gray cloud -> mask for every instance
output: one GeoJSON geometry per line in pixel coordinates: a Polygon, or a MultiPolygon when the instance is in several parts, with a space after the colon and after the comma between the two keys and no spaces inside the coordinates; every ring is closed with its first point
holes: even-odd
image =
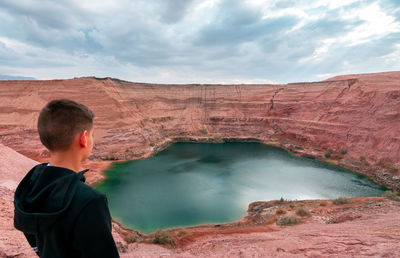
{"type": "Polygon", "coordinates": [[[224,45],[236,44],[245,42],[254,41],[260,38],[264,38],[268,37],[273,38],[275,34],[284,33],[289,29],[296,24],[296,19],[293,17],[281,17],[283,18],[269,19],[258,22],[239,24],[244,20],[230,20],[225,23],[208,25],[200,31],[198,42],[199,44],[207,46],[212,45],[224,45]],[[239,25],[233,26],[229,23],[237,23],[239,25]]]}
{"type": "Polygon", "coordinates": [[[198,0],[167,0],[165,1],[160,2],[162,12],[161,13],[161,17],[163,22],[170,24],[171,23],[176,23],[182,20],[187,13],[192,4],[198,0]]]}
{"type": "Polygon", "coordinates": [[[45,76],[57,78],[57,67],[63,67],[62,75],[77,76],[76,71],[113,76],[131,79],[130,71],[135,74],[154,74],[154,81],[162,82],[182,82],[193,77],[199,80],[212,78],[241,79],[263,78],[281,82],[318,79],[319,74],[350,71],[361,72],[385,68],[393,70],[400,64],[394,57],[383,64],[376,63],[378,59],[398,52],[399,29],[367,37],[360,43],[350,44],[340,38],[351,38],[356,30],[367,23],[363,18],[352,14],[367,7],[372,3],[377,3],[385,14],[395,18],[400,26],[400,11],[395,0],[373,1],[358,1],[334,8],[324,1],[285,1],[269,1],[265,5],[255,6],[239,0],[222,0],[209,3],[200,0],[136,1],[118,0],[90,8],[76,1],[27,0],[23,1],[3,0],[0,4],[0,72],[32,68],[32,76],[41,78],[34,73],[46,74],[46,66],[56,73],[45,76]],[[334,45],[325,43],[334,40],[334,45]],[[111,70],[109,62],[114,66],[111,70]]]}
{"type": "Polygon", "coordinates": [[[37,23],[40,27],[49,28],[60,30],[64,30],[70,28],[70,27],[74,21],[74,16],[79,16],[79,13],[73,15],[71,12],[80,11],[77,9],[72,9],[68,7],[68,1],[54,1],[44,0],[39,2],[35,1],[23,1],[3,0],[1,4],[2,8],[3,8],[14,15],[19,18],[23,18],[29,21],[37,23]]]}

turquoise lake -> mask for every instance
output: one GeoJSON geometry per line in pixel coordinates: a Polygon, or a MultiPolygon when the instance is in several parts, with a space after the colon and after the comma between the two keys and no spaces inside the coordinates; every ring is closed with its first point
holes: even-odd
{"type": "Polygon", "coordinates": [[[208,223],[219,223],[233,221],[238,219],[245,215],[249,203],[262,200],[266,201],[282,198],[292,200],[315,199],[330,199],[342,196],[350,197],[363,196],[378,196],[384,192],[384,188],[368,180],[363,176],[351,172],[328,164],[309,159],[295,157],[281,149],[257,143],[228,143],[220,144],[176,143],[152,158],[113,164],[106,172],[107,180],[95,187],[107,195],[112,216],[126,225],[146,233],[159,229],[208,223]]]}

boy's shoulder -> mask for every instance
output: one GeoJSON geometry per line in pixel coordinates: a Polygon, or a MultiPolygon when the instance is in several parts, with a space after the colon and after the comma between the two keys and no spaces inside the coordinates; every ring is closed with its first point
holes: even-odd
{"type": "Polygon", "coordinates": [[[76,190],[74,198],[76,202],[80,204],[79,206],[85,206],[90,202],[94,200],[101,199],[107,199],[105,195],[92,187],[88,185],[83,182],[79,182],[76,190]]]}
{"type": "Polygon", "coordinates": [[[89,201],[95,199],[102,198],[106,198],[106,196],[102,193],[95,189],[91,186],[85,183],[86,179],[84,175],[89,169],[87,169],[77,173],[63,167],[58,167],[49,165],[48,166],[46,162],[45,164],[41,164],[37,166],[45,166],[46,169],[51,169],[51,171],[47,174],[56,172],[63,171],[59,174],[64,175],[68,172],[74,176],[77,176],[76,184],[76,189],[74,192],[75,197],[83,201],[89,201]]]}
{"type": "MultiPolygon", "coordinates": [[[[38,165],[44,167],[46,172],[46,176],[49,176],[49,174],[54,174],[54,182],[59,181],[55,179],[71,177],[69,176],[76,178],[71,180],[75,183],[71,183],[68,190],[72,191],[72,205],[76,208],[81,209],[93,200],[102,199],[106,199],[106,196],[102,193],[95,189],[91,186],[85,183],[86,179],[84,175],[88,170],[88,169],[82,171],[77,173],[63,167],[59,167],[53,166],[47,163],[38,165]]],[[[66,191],[65,187],[64,190],[58,192],[66,191]]]]}

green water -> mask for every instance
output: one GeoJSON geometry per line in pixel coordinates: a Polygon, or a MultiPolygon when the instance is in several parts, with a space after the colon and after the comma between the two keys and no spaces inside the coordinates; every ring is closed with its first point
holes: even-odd
{"type": "Polygon", "coordinates": [[[177,143],[152,158],[115,164],[106,172],[107,180],[96,188],[107,195],[112,216],[118,219],[126,225],[147,233],[163,228],[233,221],[245,215],[249,203],[254,201],[278,199],[283,198],[292,200],[313,199],[330,199],[342,196],[352,197],[359,196],[379,196],[385,189],[368,180],[363,176],[313,160],[295,157],[281,149],[256,143],[199,144],[191,143],[177,143]]]}

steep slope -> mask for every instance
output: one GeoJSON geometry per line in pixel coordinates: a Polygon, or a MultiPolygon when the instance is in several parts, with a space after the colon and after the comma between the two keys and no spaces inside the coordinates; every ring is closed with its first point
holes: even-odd
{"type": "Polygon", "coordinates": [[[29,157],[40,160],[47,156],[45,149],[40,145],[36,130],[36,121],[39,111],[47,101],[57,98],[70,98],[88,105],[96,114],[95,146],[92,158],[96,160],[132,159],[146,156],[164,147],[165,139],[214,141],[231,138],[238,140],[249,137],[264,142],[278,145],[300,155],[321,159],[326,157],[343,166],[368,175],[376,181],[392,188],[398,188],[400,181],[397,170],[400,165],[400,72],[357,75],[339,77],[320,82],[308,83],[296,83],[284,85],[161,85],[134,83],[113,79],[82,78],[66,80],[36,81],[0,81],[0,142],[29,157]]]}
{"type": "Polygon", "coordinates": [[[0,208],[1,212],[0,221],[0,230],[1,234],[0,239],[0,257],[16,257],[35,256],[34,252],[31,250],[22,233],[14,229],[13,222],[14,209],[13,202],[15,190],[19,182],[24,176],[37,162],[30,159],[1,144],[0,145],[0,208]]]}

